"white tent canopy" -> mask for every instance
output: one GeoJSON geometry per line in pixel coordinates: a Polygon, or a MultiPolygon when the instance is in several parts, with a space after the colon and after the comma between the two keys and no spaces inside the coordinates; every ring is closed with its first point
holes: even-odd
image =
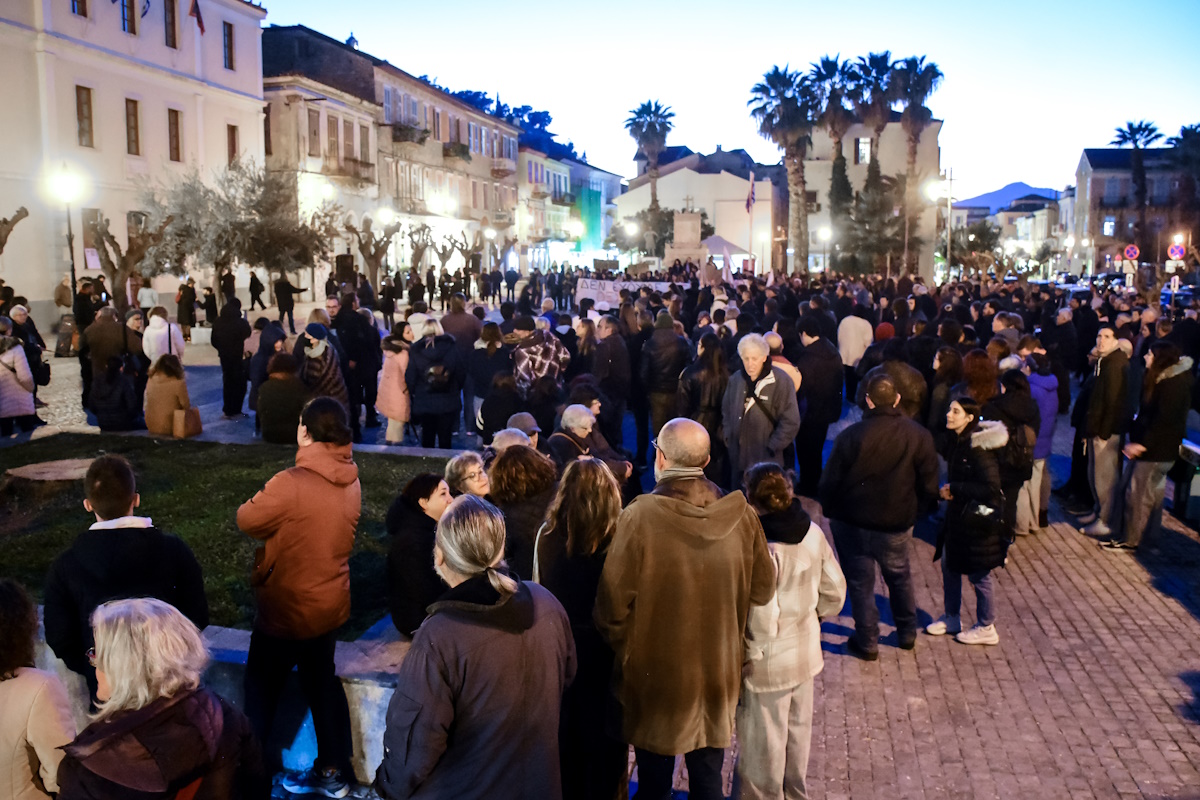
{"type": "Polygon", "coordinates": [[[718,235],[715,235],[703,240],[702,244],[707,247],[710,253],[715,254],[745,255],[749,254],[747,250],[732,243],[718,235]]]}

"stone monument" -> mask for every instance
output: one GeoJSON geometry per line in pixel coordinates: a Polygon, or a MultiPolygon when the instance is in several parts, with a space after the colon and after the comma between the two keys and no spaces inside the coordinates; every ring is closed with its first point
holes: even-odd
{"type": "Polygon", "coordinates": [[[674,211],[674,234],[672,243],[666,246],[664,254],[664,267],[669,268],[677,258],[683,264],[690,258],[693,264],[699,266],[704,264],[708,257],[708,248],[701,243],[701,214],[697,211],[674,211]]]}

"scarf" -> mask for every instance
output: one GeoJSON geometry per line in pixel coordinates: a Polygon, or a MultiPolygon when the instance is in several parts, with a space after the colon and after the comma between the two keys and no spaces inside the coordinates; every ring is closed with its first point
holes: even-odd
{"type": "Polygon", "coordinates": [[[656,473],[656,482],[678,479],[692,479],[705,478],[703,468],[695,467],[669,467],[656,473]]]}
{"type": "Polygon", "coordinates": [[[320,340],[315,344],[309,344],[306,350],[306,357],[311,358],[318,359],[322,357],[328,345],[328,340],[320,340]]]}

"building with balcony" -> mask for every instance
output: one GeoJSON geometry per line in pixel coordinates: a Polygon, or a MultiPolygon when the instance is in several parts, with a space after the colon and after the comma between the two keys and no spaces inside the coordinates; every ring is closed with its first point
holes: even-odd
{"type": "MultiPolygon", "coordinates": [[[[445,245],[447,237],[475,242],[491,228],[500,244],[516,239],[514,212],[517,200],[517,139],[519,128],[470,106],[387,62],[303,26],[271,27],[263,31],[264,64],[272,72],[270,80],[302,85],[315,91],[298,99],[304,106],[290,112],[295,118],[284,135],[296,137],[278,167],[297,171],[301,205],[330,197],[342,203],[350,220],[359,225],[364,217],[376,218],[382,207],[398,214],[403,228],[393,241],[389,264],[394,268],[412,267],[412,249],[407,233],[413,226],[428,225],[435,242],[445,245]],[[344,136],[335,161],[327,144],[333,128],[327,121],[331,116],[343,121],[351,118],[361,134],[352,154],[344,136]],[[364,124],[371,130],[364,138],[361,133],[364,124]]],[[[426,250],[420,267],[441,266],[432,248],[426,250]]],[[[456,251],[446,265],[449,270],[463,267],[464,257],[456,251]]],[[[358,265],[362,261],[348,240],[339,243],[339,254],[349,250],[358,265]]]]}
{"type": "Polygon", "coordinates": [[[521,145],[518,149],[516,178],[518,195],[516,220],[521,268],[524,273],[534,269],[544,270],[554,264],[561,264],[570,260],[582,228],[582,221],[573,211],[575,203],[569,165],[527,145],[521,145]]]}
{"type": "MultiPolygon", "coordinates": [[[[0,152],[5,153],[5,166],[0,172],[0,216],[8,217],[22,205],[31,215],[12,230],[0,262],[0,277],[31,301],[33,313],[45,331],[55,312],[51,298],[54,288],[70,269],[64,204],[49,191],[49,178],[64,167],[83,180],[84,193],[70,207],[78,272],[81,276],[101,274],[90,224],[102,217],[110,219],[110,230],[124,246],[129,216],[137,213],[140,182],[167,183],[193,169],[209,177],[239,157],[262,162],[264,143],[260,26],[266,10],[241,0],[208,0],[202,5],[206,35],[202,35],[184,0],[154,2],[87,0],[9,0],[0,7],[0,99],[6,118],[0,129],[0,152]]],[[[172,293],[178,281],[164,276],[154,285],[172,293]]]]}
{"type": "MultiPolygon", "coordinates": [[[[1134,227],[1138,214],[1133,178],[1132,150],[1123,148],[1090,148],[1084,150],[1077,168],[1074,202],[1074,236],[1078,242],[1088,238],[1089,246],[1081,251],[1082,258],[1102,271],[1123,258],[1123,249],[1134,241],[1134,227]]],[[[1140,254],[1140,261],[1162,260],[1174,233],[1187,227],[1190,221],[1179,218],[1184,204],[1180,194],[1193,184],[1185,180],[1184,172],[1174,162],[1174,148],[1151,148],[1142,150],[1147,183],[1147,241],[1157,243],[1156,252],[1140,254]]]]}
{"type": "Polygon", "coordinates": [[[571,258],[572,262],[580,266],[591,266],[594,259],[608,257],[603,244],[610,234],[617,217],[617,207],[616,200],[622,193],[622,178],[617,174],[605,171],[578,159],[561,159],[570,172],[571,194],[574,200],[573,214],[580,222],[579,234],[571,258]]]}

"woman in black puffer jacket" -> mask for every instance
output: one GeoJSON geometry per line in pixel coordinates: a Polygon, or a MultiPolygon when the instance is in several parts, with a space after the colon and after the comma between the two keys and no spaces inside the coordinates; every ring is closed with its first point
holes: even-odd
{"type": "Polygon", "coordinates": [[[934,557],[942,558],[945,614],[925,629],[930,635],[957,634],[956,640],[966,644],[997,644],[999,640],[994,624],[993,581],[991,571],[1004,564],[1007,547],[1003,525],[1000,476],[997,453],[1008,441],[1007,430],[1002,422],[982,420],[980,406],[969,398],[961,397],[951,402],[947,418],[947,430],[954,436],[944,453],[947,461],[949,482],[941,487],[940,496],[948,502],[934,557]],[[977,604],[977,624],[968,631],[962,631],[960,616],[962,581],[964,574],[975,589],[977,604]]]}
{"type": "Polygon", "coordinates": [[[442,332],[439,324],[432,322],[426,324],[423,338],[411,346],[406,378],[412,403],[412,421],[421,427],[422,446],[428,448],[435,446],[450,449],[458,415],[462,412],[461,392],[466,376],[466,366],[459,357],[453,337],[442,332]]]}

